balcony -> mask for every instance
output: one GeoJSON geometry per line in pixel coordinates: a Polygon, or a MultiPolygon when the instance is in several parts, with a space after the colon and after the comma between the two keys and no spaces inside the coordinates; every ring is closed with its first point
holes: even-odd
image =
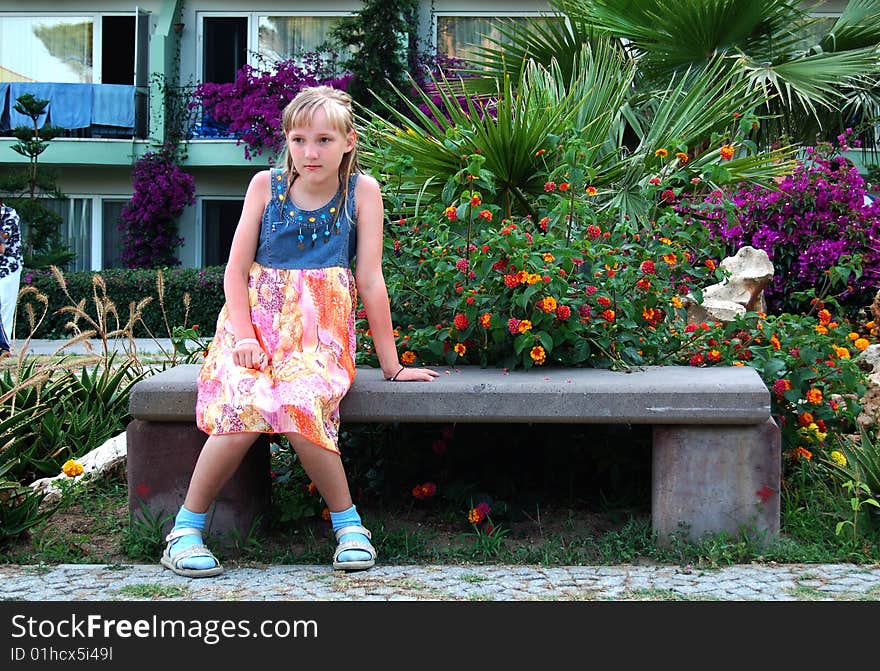
{"type": "Polygon", "coordinates": [[[38,119],[39,128],[47,124],[67,130],[60,137],[82,138],[131,139],[146,137],[148,125],[148,102],[146,93],[140,94],[133,85],[111,84],[21,82],[0,82],[0,135],[11,136],[13,129],[18,126],[31,126],[31,119],[16,112],[14,108],[17,97],[30,92],[35,98],[49,101],[46,113],[38,119]]]}

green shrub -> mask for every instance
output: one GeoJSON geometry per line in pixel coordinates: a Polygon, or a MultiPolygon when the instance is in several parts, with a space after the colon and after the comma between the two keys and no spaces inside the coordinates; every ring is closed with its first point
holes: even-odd
{"type": "MultiPolygon", "coordinates": [[[[223,281],[223,266],[204,268],[162,269],[162,299],[160,300],[156,269],[86,271],[68,272],[63,275],[70,298],[77,302],[84,301],[83,309],[95,319],[95,303],[93,299],[93,276],[98,275],[103,278],[108,298],[113,301],[123,323],[128,320],[131,303],[136,304],[148,297],[153,298],[143,309],[142,320],[134,324],[134,337],[171,337],[171,331],[175,325],[199,324],[202,335],[213,335],[217,316],[224,302],[223,281]],[[189,294],[189,308],[185,305],[184,295],[189,294]]],[[[22,275],[22,286],[32,286],[48,298],[48,313],[32,336],[36,338],[62,339],[72,337],[73,333],[64,326],[71,320],[70,313],[58,311],[72,304],[57,278],[49,271],[26,269],[22,275]]],[[[34,298],[32,294],[23,297],[19,309],[14,337],[23,338],[31,331],[26,306],[34,298]]],[[[33,309],[37,316],[42,313],[42,306],[34,304],[33,309]]]]}

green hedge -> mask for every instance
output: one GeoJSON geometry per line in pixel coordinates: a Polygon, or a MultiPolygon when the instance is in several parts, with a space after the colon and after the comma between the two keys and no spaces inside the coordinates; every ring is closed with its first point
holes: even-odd
{"type": "MultiPolygon", "coordinates": [[[[58,313],[59,309],[86,299],[84,308],[93,319],[96,313],[92,278],[98,274],[104,279],[108,299],[114,302],[122,325],[128,321],[132,301],[136,304],[149,295],[154,299],[143,310],[143,324],[137,323],[134,333],[135,337],[170,337],[158,298],[157,270],[108,269],[101,271],[87,271],[67,272],[63,273],[70,299],[66,296],[55,276],[50,271],[24,269],[21,278],[21,288],[32,286],[48,298],[48,314],[32,337],[39,338],[68,339],[74,334],[64,326],[73,319],[71,313],[58,313]]],[[[200,332],[205,336],[213,335],[218,314],[224,302],[223,281],[223,265],[204,268],[178,268],[161,270],[164,280],[164,307],[169,327],[198,324],[200,332]],[[190,296],[189,313],[185,323],[184,293],[190,296]]],[[[42,312],[42,308],[31,293],[21,298],[16,319],[15,338],[25,338],[30,330],[25,304],[32,302],[37,319],[42,312]]],[[[83,331],[90,327],[82,318],[79,323],[83,331]]],[[[115,328],[115,320],[110,323],[110,329],[115,328]]]]}

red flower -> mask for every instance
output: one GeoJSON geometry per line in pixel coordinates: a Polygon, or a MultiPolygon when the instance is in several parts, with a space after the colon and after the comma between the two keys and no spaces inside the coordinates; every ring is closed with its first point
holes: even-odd
{"type": "Polygon", "coordinates": [[[756,493],[762,503],[766,503],[769,499],[773,497],[776,492],[767,485],[766,484],[760,489],[756,493]]]}
{"type": "Polygon", "coordinates": [[[704,361],[702,354],[698,353],[692,356],[689,360],[689,365],[694,366],[698,366],[703,365],[704,361]]]}
{"type": "Polygon", "coordinates": [[[520,283],[518,276],[513,274],[508,274],[504,276],[504,283],[506,287],[511,289],[517,287],[520,283]]]}
{"type": "Polygon", "coordinates": [[[546,233],[548,230],[549,218],[547,217],[543,217],[543,218],[539,220],[538,225],[541,230],[546,233]]]}
{"type": "Polygon", "coordinates": [[[570,187],[569,183],[565,182],[561,183],[560,183],[558,187],[561,192],[563,192],[567,191],[570,187]]]}
{"type": "Polygon", "coordinates": [[[556,190],[556,183],[552,181],[549,181],[544,184],[544,188],[545,192],[551,192],[555,190],[556,190]]]}
{"type": "Polygon", "coordinates": [[[557,318],[563,321],[568,319],[571,315],[571,310],[568,306],[564,305],[560,305],[557,307],[556,314],[557,318]]]}
{"type": "Polygon", "coordinates": [[[486,209],[484,209],[479,212],[478,217],[482,218],[487,221],[492,221],[492,212],[486,209]]]}
{"type": "Polygon", "coordinates": [[[460,331],[464,330],[468,327],[469,323],[466,315],[462,314],[456,314],[454,318],[454,324],[456,328],[460,331]]]}
{"type": "Polygon", "coordinates": [[[646,260],[641,263],[640,268],[643,273],[648,274],[654,274],[656,270],[654,262],[651,260],[646,260]]]}
{"type": "Polygon", "coordinates": [[[611,303],[610,299],[604,296],[599,296],[596,300],[598,304],[605,308],[609,307],[611,303]]]}
{"type": "Polygon", "coordinates": [[[508,329],[510,333],[515,335],[519,333],[520,320],[515,318],[510,318],[508,321],[508,329]]]}
{"type": "Polygon", "coordinates": [[[675,193],[671,189],[667,189],[661,192],[661,196],[664,202],[669,203],[675,203],[675,193]]]}
{"type": "Polygon", "coordinates": [[[595,225],[589,225],[586,230],[587,236],[593,239],[598,239],[602,233],[601,229],[595,225]]]}

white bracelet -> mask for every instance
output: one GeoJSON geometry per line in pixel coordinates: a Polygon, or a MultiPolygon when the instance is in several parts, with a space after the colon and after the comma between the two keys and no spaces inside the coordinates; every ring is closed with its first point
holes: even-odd
{"type": "Polygon", "coordinates": [[[239,350],[241,346],[248,345],[253,345],[257,346],[259,345],[258,341],[254,338],[245,338],[236,340],[234,347],[235,350],[239,350]]]}

